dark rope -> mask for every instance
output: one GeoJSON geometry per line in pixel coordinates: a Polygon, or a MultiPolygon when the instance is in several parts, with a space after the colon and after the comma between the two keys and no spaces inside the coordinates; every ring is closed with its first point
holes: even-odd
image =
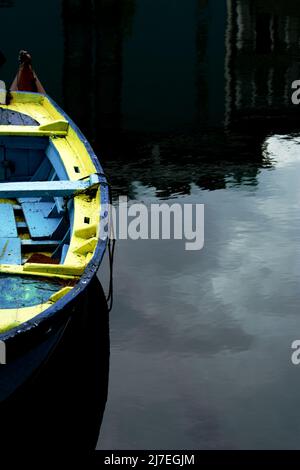
{"type": "MultiPolygon", "coordinates": [[[[109,284],[108,293],[106,297],[108,308],[108,312],[112,311],[113,305],[113,271],[115,248],[116,242],[113,223],[113,219],[110,211],[109,218],[109,230],[107,248],[108,252],[109,264],[109,284]]],[[[105,181],[100,181],[99,183],[100,187],[102,185],[107,186],[109,195],[109,201],[110,209],[112,206],[112,195],[111,184],[107,180],[107,176],[103,173],[98,172],[94,175],[105,178],[105,181]]],[[[65,207],[67,207],[67,203],[72,199],[81,194],[87,194],[92,188],[88,188],[78,192],[73,195],[64,198],[65,202],[65,207]]],[[[89,175],[79,179],[79,182],[89,178],[91,176],[89,175]]]]}
{"type": "MultiPolygon", "coordinates": [[[[110,272],[109,287],[108,294],[106,299],[108,306],[108,312],[112,311],[114,298],[113,296],[114,292],[113,291],[114,284],[113,283],[113,276],[114,258],[116,242],[112,215],[110,211],[109,222],[109,228],[110,228],[108,244],[109,267],[110,272]]],[[[112,206],[112,194],[111,185],[108,183],[109,199],[110,209],[112,206]]]]}

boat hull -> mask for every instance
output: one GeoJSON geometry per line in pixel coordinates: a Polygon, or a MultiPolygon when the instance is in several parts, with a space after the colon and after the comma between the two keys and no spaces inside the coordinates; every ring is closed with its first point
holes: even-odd
{"type": "MultiPolygon", "coordinates": [[[[72,315],[68,315],[59,329],[51,333],[52,342],[51,347],[41,353],[42,341],[31,348],[30,354],[23,354],[1,369],[1,383],[14,377],[14,383],[6,385],[10,389],[10,395],[0,402],[1,424],[0,437],[2,446],[7,448],[28,449],[34,441],[35,448],[56,450],[79,449],[83,451],[91,451],[96,447],[107,397],[109,362],[109,332],[107,304],[102,288],[98,280],[94,278],[72,308],[72,315]],[[33,371],[30,361],[35,354],[41,361],[33,371]],[[24,377],[24,370],[30,370],[31,374],[24,377]],[[10,368],[14,368],[13,374],[9,373],[10,368]],[[19,385],[12,391],[14,384],[19,385]]],[[[39,327],[29,333],[38,332],[39,327]]]]}

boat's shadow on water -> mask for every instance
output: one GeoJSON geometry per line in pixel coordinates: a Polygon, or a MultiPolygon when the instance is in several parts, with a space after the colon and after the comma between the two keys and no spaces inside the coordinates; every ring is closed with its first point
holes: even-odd
{"type": "Polygon", "coordinates": [[[59,450],[75,449],[86,453],[95,449],[98,438],[107,396],[109,364],[109,327],[107,306],[105,297],[100,283],[96,278],[91,284],[78,312],[70,318],[64,329],[62,336],[43,365],[32,377],[7,399],[0,404],[1,428],[0,452],[10,447],[17,450],[22,448],[36,450],[40,449],[59,450]]]}

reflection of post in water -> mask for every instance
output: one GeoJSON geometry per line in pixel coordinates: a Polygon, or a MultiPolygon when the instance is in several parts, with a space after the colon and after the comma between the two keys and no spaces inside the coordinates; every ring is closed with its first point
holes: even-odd
{"type": "Polygon", "coordinates": [[[290,0],[280,0],[276,2],[257,0],[227,0],[227,25],[225,39],[226,50],[225,55],[225,78],[226,102],[225,121],[227,125],[237,122],[242,118],[251,118],[254,122],[272,115],[278,118],[283,115],[292,115],[295,110],[291,103],[291,82],[300,77],[300,67],[298,59],[300,52],[300,47],[298,39],[298,33],[300,25],[300,12],[290,0]]]}
{"type": "MultiPolygon", "coordinates": [[[[14,0],[0,0],[0,8],[14,7],[14,0]]],[[[5,55],[3,54],[1,50],[0,51],[0,69],[3,66],[6,61],[5,55]]]]}
{"type": "Polygon", "coordinates": [[[197,124],[198,128],[204,126],[219,127],[223,125],[224,115],[224,40],[226,21],[226,8],[225,3],[218,0],[198,0],[197,5],[196,54],[197,52],[196,60],[197,114],[197,124]]]}
{"type": "Polygon", "coordinates": [[[94,40],[96,44],[95,59],[95,77],[97,77],[96,84],[94,91],[95,105],[95,126],[100,132],[101,136],[105,135],[107,131],[119,131],[121,123],[121,97],[122,75],[122,43],[123,39],[122,22],[122,3],[118,0],[101,0],[95,2],[95,23],[94,40]]]}
{"type": "Polygon", "coordinates": [[[14,5],[14,0],[0,0],[0,8],[3,7],[13,7],[14,5]]]}
{"type": "Polygon", "coordinates": [[[92,125],[91,119],[92,93],[94,87],[92,74],[93,58],[93,51],[94,45],[92,39],[93,12],[91,0],[63,0],[63,17],[65,44],[64,71],[64,82],[63,86],[64,92],[64,105],[66,110],[72,117],[79,127],[89,133],[92,125]]]}
{"type": "Polygon", "coordinates": [[[86,132],[89,139],[94,143],[97,138],[107,135],[107,131],[115,131],[121,128],[121,97],[122,75],[122,49],[123,37],[130,29],[130,24],[134,11],[134,0],[126,0],[121,2],[117,0],[63,0],[63,15],[65,38],[64,91],[66,109],[82,129],[86,132]]]}
{"type": "Polygon", "coordinates": [[[0,442],[0,449],[33,449],[57,451],[65,451],[71,449],[83,452],[95,450],[107,397],[109,364],[109,329],[107,303],[100,283],[96,277],[88,287],[81,298],[80,307],[73,311],[62,337],[56,347],[38,372],[9,398],[0,404],[1,421],[0,442]]]}
{"type": "Polygon", "coordinates": [[[208,115],[208,94],[207,71],[207,58],[208,22],[205,13],[205,8],[206,10],[208,0],[199,0],[197,4],[197,20],[196,41],[197,59],[196,63],[197,83],[197,99],[198,121],[203,122],[207,121],[208,115]]]}

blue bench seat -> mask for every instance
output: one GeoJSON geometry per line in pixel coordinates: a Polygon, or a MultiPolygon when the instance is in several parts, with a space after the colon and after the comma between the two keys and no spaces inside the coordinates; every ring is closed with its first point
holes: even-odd
{"type": "Polygon", "coordinates": [[[21,264],[21,241],[18,237],[17,228],[14,213],[13,205],[4,203],[0,205],[0,264],[21,264]]]}
{"type": "Polygon", "coordinates": [[[31,238],[34,239],[50,239],[56,235],[59,228],[62,222],[62,218],[58,218],[48,217],[55,203],[40,202],[28,203],[22,203],[21,205],[31,238]]]}
{"type": "Polygon", "coordinates": [[[18,238],[0,238],[0,264],[13,264],[20,265],[21,263],[21,240],[18,238]]]}
{"type": "Polygon", "coordinates": [[[0,204],[0,238],[17,238],[18,236],[13,206],[11,204],[3,203],[4,204],[0,204]]]}

